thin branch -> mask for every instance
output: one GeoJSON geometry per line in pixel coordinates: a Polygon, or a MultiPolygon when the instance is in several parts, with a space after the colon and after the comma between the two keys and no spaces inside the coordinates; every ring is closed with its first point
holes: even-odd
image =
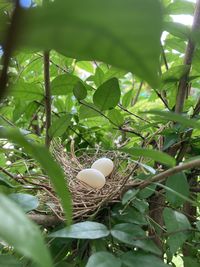
{"type": "Polygon", "coordinates": [[[29,214],[27,215],[29,219],[30,219],[39,225],[43,225],[42,226],[47,228],[50,227],[56,226],[63,222],[61,219],[56,216],[50,215],[33,214],[29,214]]]}
{"type": "Polygon", "coordinates": [[[196,160],[194,160],[187,163],[184,163],[169,169],[163,172],[156,175],[148,180],[144,181],[137,187],[141,189],[144,188],[149,185],[155,182],[163,181],[164,180],[170,176],[185,170],[197,167],[200,167],[200,160],[198,159],[196,160]]]}
{"type": "Polygon", "coordinates": [[[168,70],[169,69],[166,57],[165,52],[163,46],[164,45],[161,45],[161,49],[162,55],[164,62],[166,70],[168,70]]]}
{"type": "Polygon", "coordinates": [[[48,51],[49,52],[44,52],[44,75],[45,93],[45,102],[46,120],[46,132],[45,143],[48,148],[50,146],[51,138],[49,134],[49,129],[51,125],[51,98],[50,81],[50,68],[49,70],[50,65],[49,60],[50,56],[50,52],[48,51]]]}
{"type": "MultiPolygon", "coordinates": [[[[181,113],[183,110],[185,100],[187,95],[188,85],[188,79],[191,68],[192,62],[193,57],[195,49],[195,44],[191,38],[190,37],[186,48],[186,50],[184,60],[184,65],[189,67],[186,73],[181,79],[179,83],[176,101],[175,112],[177,113],[181,113]]],[[[192,27],[192,31],[199,29],[200,25],[200,0],[198,0],[196,4],[196,7],[194,15],[194,19],[192,27]]]]}
{"type": "Polygon", "coordinates": [[[5,96],[7,88],[8,78],[8,71],[10,59],[16,42],[15,41],[18,30],[19,21],[21,14],[21,10],[19,2],[19,0],[17,0],[15,6],[11,20],[10,26],[9,26],[6,39],[5,38],[5,42],[3,46],[3,51],[4,51],[2,59],[3,67],[0,77],[0,100],[5,96]]]}

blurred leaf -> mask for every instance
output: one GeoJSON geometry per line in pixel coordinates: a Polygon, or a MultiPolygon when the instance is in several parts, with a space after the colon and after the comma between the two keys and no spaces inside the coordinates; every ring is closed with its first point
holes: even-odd
{"type": "Polygon", "coordinates": [[[144,250],[145,251],[153,253],[159,255],[161,255],[161,252],[152,240],[148,239],[148,238],[143,230],[138,226],[133,224],[128,223],[124,223],[122,224],[118,224],[114,226],[111,230],[111,235],[117,239],[118,240],[126,244],[137,247],[144,250]]]}
{"type": "Polygon", "coordinates": [[[168,236],[167,242],[170,248],[171,253],[175,253],[183,244],[187,239],[189,236],[189,232],[186,231],[192,228],[191,227],[187,217],[183,214],[179,212],[173,210],[169,208],[165,208],[163,212],[164,221],[167,229],[167,233],[176,232],[178,232],[170,235],[168,236]]]}
{"type": "Polygon", "coordinates": [[[69,126],[71,122],[72,116],[71,114],[67,114],[53,121],[51,127],[49,129],[49,133],[51,137],[55,137],[60,136],[65,133],[65,132],[69,126]]]}
{"type": "Polygon", "coordinates": [[[138,156],[142,156],[150,158],[156,161],[164,164],[170,166],[175,166],[175,159],[167,154],[163,152],[156,150],[149,149],[137,148],[123,148],[125,149],[120,149],[124,152],[136,157],[138,156]]]}
{"type": "Polygon", "coordinates": [[[68,73],[66,73],[58,76],[51,82],[51,91],[52,95],[67,95],[71,93],[73,93],[73,89],[79,81],[80,83],[81,81],[78,77],[68,73]]]}
{"type": "Polygon", "coordinates": [[[108,252],[99,252],[92,254],[89,259],[86,265],[86,267],[114,267],[121,267],[121,263],[120,259],[115,257],[115,256],[108,252]]]}
{"type": "Polygon", "coordinates": [[[89,118],[94,117],[101,116],[101,115],[98,111],[94,111],[99,109],[94,105],[95,104],[85,102],[87,106],[83,105],[80,106],[79,113],[79,118],[80,120],[89,118]]]}
{"type": "Polygon", "coordinates": [[[113,109],[109,111],[107,115],[110,120],[118,126],[122,126],[124,122],[124,118],[122,114],[120,113],[121,112],[115,109],[113,109]]]}
{"type": "Polygon", "coordinates": [[[131,89],[129,91],[125,93],[122,99],[122,103],[123,107],[127,108],[131,103],[134,93],[134,91],[135,90],[131,89]]]}
{"type": "Polygon", "coordinates": [[[189,27],[180,23],[172,22],[164,22],[164,30],[177,37],[181,38],[183,40],[188,40],[188,39],[190,36],[190,31],[189,27]]]}
{"type": "Polygon", "coordinates": [[[86,239],[95,239],[104,237],[109,235],[109,231],[105,225],[96,222],[84,221],[86,222],[77,223],[70,226],[57,231],[52,233],[49,235],[50,237],[67,238],[86,239]]]}
{"type": "MultiPolygon", "coordinates": [[[[166,186],[177,192],[185,197],[189,197],[190,192],[189,191],[189,185],[187,181],[187,179],[184,173],[182,172],[180,173],[178,173],[169,177],[168,178],[166,182],[166,186]]],[[[184,199],[179,197],[172,192],[170,191],[166,191],[166,199],[173,205],[178,206],[182,205],[185,201],[184,199]]]]}
{"type": "Polygon", "coordinates": [[[199,267],[200,265],[200,263],[198,259],[197,258],[187,257],[183,257],[184,267],[199,267]]]}
{"type": "Polygon", "coordinates": [[[147,112],[144,113],[147,113],[160,116],[163,119],[169,121],[169,120],[172,121],[177,122],[186,127],[194,128],[199,129],[200,129],[200,123],[197,121],[193,119],[190,119],[185,116],[176,113],[170,112],[168,112],[156,110],[151,110],[147,112]]]}
{"type": "Polygon", "coordinates": [[[123,254],[121,258],[124,267],[169,267],[169,265],[165,264],[161,259],[156,257],[156,256],[145,254],[143,254],[139,252],[128,252],[124,254],[123,254]]]}
{"type": "Polygon", "coordinates": [[[122,205],[124,205],[131,200],[133,200],[139,191],[137,188],[137,190],[135,189],[130,189],[123,195],[122,200],[122,205]]]}
{"type": "Polygon", "coordinates": [[[66,218],[68,223],[72,222],[71,221],[72,212],[71,205],[71,199],[70,194],[67,188],[67,183],[65,179],[65,176],[62,169],[61,168],[55,161],[52,157],[48,150],[43,146],[32,143],[25,138],[18,130],[10,128],[1,128],[0,131],[0,138],[5,138],[12,142],[16,143],[22,147],[23,147],[25,151],[38,161],[45,170],[51,181],[57,193],[61,200],[62,205],[65,212],[66,218]]]}
{"type": "Polygon", "coordinates": [[[165,8],[165,12],[171,15],[178,15],[183,14],[194,15],[195,5],[196,4],[188,1],[176,0],[176,1],[168,5],[166,9],[165,8]]]}
{"type": "Polygon", "coordinates": [[[190,66],[188,65],[181,65],[173,67],[172,67],[164,73],[163,73],[161,78],[163,83],[166,84],[164,83],[173,82],[177,82],[187,73],[190,68],[190,66]]]}
{"type": "Polygon", "coordinates": [[[84,85],[82,84],[84,83],[78,82],[73,89],[73,93],[77,100],[81,100],[85,99],[87,95],[87,91],[84,85]]]}
{"type": "Polygon", "coordinates": [[[10,245],[14,247],[16,251],[29,258],[38,264],[38,266],[45,267],[50,266],[48,267],[53,267],[52,261],[48,250],[44,243],[43,237],[38,228],[33,222],[29,220],[17,205],[6,197],[0,194],[0,217],[4,219],[0,221],[0,237],[10,245]]]}
{"type": "Polygon", "coordinates": [[[119,103],[121,92],[119,86],[118,80],[115,78],[113,78],[103,83],[95,92],[93,96],[93,101],[96,106],[101,110],[107,110],[113,108],[119,103]]]}
{"type": "Polygon", "coordinates": [[[67,56],[81,60],[96,60],[105,62],[112,65],[134,73],[154,86],[158,86],[158,77],[160,46],[160,37],[162,29],[162,11],[160,1],[156,0],[127,0],[125,5],[121,0],[105,0],[99,1],[89,0],[85,1],[77,0],[77,2],[57,0],[42,7],[34,8],[24,11],[21,21],[21,34],[19,38],[21,44],[24,46],[37,48],[43,50],[53,49],[61,52],[67,56]]]}
{"type": "Polygon", "coordinates": [[[39,204],[39,202],[38,197],[29,194],[17,193],[13,193],[7,196],[22,208],[21,209],[25,212],[28,212],[37,208],[39,204]]]}
{"type": "Polygon", "coordinates": [[[5,267],[23,267],[22,263],[19,262],[14,256],[8,255],[0,255],[0,266],[5,267]]]}
{"type": "Polygon", "coordinates": [[[11,184],[7,177],[5,175],[1,174],[0,175],[0,185],[3,185],[10,188],[14,188],[15,186],[11,184]]]}

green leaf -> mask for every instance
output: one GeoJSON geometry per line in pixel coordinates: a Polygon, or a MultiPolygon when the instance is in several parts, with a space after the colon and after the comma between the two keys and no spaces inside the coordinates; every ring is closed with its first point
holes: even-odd
{"type": "Polygon", "coordinates": [[[98,110],[98,109],[95,105],[91,103],[87,103],[87,105],[93,107],[91,108],[84,105],[81,105],[79,111],[79,119],[81,120],[94,117],[101,116],[99,112],[95,111],[94,109],[98,110]]]}
{"type": "Polygon", "coordinates": [[[184,267],[199,267],[200,265],[200,264],[199,260],[195,257],[196,258],[188,257],[183,257],[184,265],[184,267]]]}
{"type": "Polygon", "coordinates": [[[178,15],[183,14],[194,15],[195,5],[196,4],[188,1],[176,0],[175,2],[168,5],[165,11],[167,13],[171,15],[178,15]]]}
{"type": "MultiPolygon", "coordinates": [[[[168,178],[166,182],[166,186],[177,192],[185,197],[189,197],[189,185],[187,181],[187,179],[184,173],[182,172],[180,173],[178,173],[169,177],[168,178]]],[[[166,193],[166,199],[173,205],[178,206],[182,205],[185,201],[184,199],[174,194],[173,193],[173,192],[167,190],[166,193]]]]}
{"type": "Polygon", "coordinates": [[[51,91],[52,95],[67,95],[73,93],[73,89],[79,81],[80,83],[81,81],[78,77],[71,74],[66,73],[58,76],[51,82],[51,91]]]}
{"type": "Polygon", "coordinates": [[[106,252],[98,252],[91,255],[86,265],[86,267],[114,267],[121,267],[121,263],[120,259],[116,258],[115,256],[110,253],[106,252]]]}
{"type": "Polygon", "coordinates": [[[29,194],[17,193],[13,193],[7,196],[9,197],[9,198],[19,205],[24,212],[28,212],[37,208],[39,204],[39,201],[37,197],[29,194]]]}
{"type": "Polygon", "coordinates": [[[162,74],[162,80],[163,84],[170,82],[176,82],[178,81],[189,71],[190,67],[189,65],[180,65],[178,66],[172,67],[166,71],[166,72],[162,74]]]}
{"type": "Polygon", "coordinates": [[[81,100],[85,99],[87,95],[87,91],[85,87],[82,82],[78,82],[73,89],[73,93],[77,100],[81,100]]]}
{"type": "Polygon", "coordinates": [[[54,121],[53,122],[50,128],[49,129],[49,133],[51,137],[55,137],[60,136],[65,133],[65,132],[69,126],[71,122],[72,117],[71,114],[68,114],[63,116],[59,118],[58,118],[54,121]]]}
{"type": "Polygon", "coordinates": [[[14,188],[15,186],[11,184],[9,180],[8,181],[7,177],[2,174],[0,174],[0,185],[2,185],[10,188],[14,188]]]}
{"type": "Polygon", "coordinates": [[[124,254],[123,254],[121,258],[124,267],[169,267],[169,265],[165,264],[161,259],[156,257],[156,256],[144,254],[136,252],[128,252],[124,254]]]}
{"type": "Polygon", "coordinates": [[[27,140],[18,130],[10,128],[1,128],[0,131],[0,138],[5,138],[12,142],[16,143],[20,146],[24,148],[25,151],[38,161],[45,170],[50,179],[59,197],[60,197],[63,208],[66,214],[66,218],[68,223],[70,223],[72,215],[71,200],[70,194],[67,188],[67,183],[65,179],[65,176],[62,169],[61,168],[52,157],[48,150],[43,146],[35,144],[32,142],[27,140]]]}
{"type": "Polygon", "coordinates": [[[115,78],[113,78],[103,83],[95,92],[93,96],[93,101],[96,106],[101,110],[107,110],[113,108],[119,103],[121,92],[119,86],[118,80],[115,78]]]}
{"type": "Polygon", "coordinates": [[[46,50],[53,49],[59,51],[69,57],[75,58],[79,60],[93,60],[102,61],[112,65],[134,73],[154,86],[158,86],[158,76],[160,49],[160,38],[162,30],[162,10],[160,1],[156,0],[126,0],[126,6],[122,0],[104,0],[100,1],[96,0],[89,0],[85,1],[77,0],[76,2],[68,0],[58,0],[53,2],[48,3],[44,6],[27,10],[22,13],[21,20],[19,42],[24,46],[37,48],[41,50],[46,50]]]}
{"type": "Polygon", "coordinates": [[[173,158],[167,154],[163,152],[155,150],[150,149],[136,148],[125,148],[121,150],[133,156],[142,156],[150,158],[156,161],[169,166],[175,166],[176,163],[174,158],[173,158]]]}
{"type": "Polygon", "coordinates": [[[122,103],[123,107],[127,108],[131,103],[131,102],[133,98],[134,92],[133,88],[131,89],[125,93],[122,99],[122,103]]]}
{"type": "Polygon", "coordinates": [[[167,229],[167,233],[171,233],[172,231],[173,233],[174,234],[169,235],[167,242],[169,244],[170,250],[173,253],[175,253],[183,244],[187,239],[189,236],[189,232],[186,231],[190,229],[191,229],[190,223],[185,215],[179,212],[173,210],[169,208],[165,208],[163,212],[164,221],[167,229]],[[177,232],[178,233],[174,233],[175,232],[177,232]]]}
{"type": "Polygon", "coordinates": [[[14,256],[8,255],[0,255],[0,266],[5,267],[23,267],[22,263],[19,262],[14,256]]]}
{"type": "Polygon", "coordinates": [[[165,22],[164,25],[164,30],[177,37],[181,38],[183,40],[188,40],[188,39],[190,35],[190,31],[189,27],[180,23],[172,22],[165,22]]]}
{"type": "Polygon", "coordinates": [[[10,94],[16,98],[19,98],[21,101],[22,99],[28,101],[40,100],[44,97],[44,93],[42,88],[36,83],[27,83],[22,80],[20,80],[15,84],[13,85],[10,91],[10,94]]]}
{"type": "Polygon", "coordinates": [[[109,235],[109,231],[106,226],[100,223],[95,222],[85,221],[86,222],[77,223],[70,226],[62,229],[50,234],[49,236],[52,237],[63,238],[67,238],[86,239],[96,239],[108,236],[109,235]]]}
{"type": "Polygon", "coordinates": [[[170,112],[161,111],[157,110],[151,110],[147,112],[144,113],[147,113],[160,116],[163,119],[168,121],[168,120],[172,121],[177,122],[186,127],[194,128],[199,129],[200,129],[200,123],[193,119],[190,119],[182,115],[176,113],[170,112]]]}
{"type": "Polygon", "coordinates": [[[134,199],[139,191],[137,188],[137,190],[135,189],[130,189],[123,195],[122,200],[122,205],[124,205],[130,201],[134,199]]]}
{"type": "Polygon", "coordinates": [[[118,240],[126,244],[137,247],[145,251],[153,253],[159,255],[161,255],[161,252],[151,239],[150,241],[144,231],[138,226],[133,224],[127,223],[121,223],[123,224],[118,224],[114,226],[111,230],[111,235],[118,240]]]}
{"type": "Polygon", "coordinates": [[[110,110],[107,115],[107,116],[112,122],[118,126],[122,126],[124,122],[124,118],[123,115],[120,113],[121,112],[115,109],[111,110],[110,110]]]}
{"type": "Polygon", "coordinates": [[[18,206],[12,201],[6,197],[0,194],[0,217],[4,219],[0,221],[0,237],[10,245],[14,247],[16,251],[29,258],[38,264],[38,266],[45,267],[49,266],[49,267],[53,266],[49,251],[48,251],[38,227],[34,223],[28,219],[18,206]]]}

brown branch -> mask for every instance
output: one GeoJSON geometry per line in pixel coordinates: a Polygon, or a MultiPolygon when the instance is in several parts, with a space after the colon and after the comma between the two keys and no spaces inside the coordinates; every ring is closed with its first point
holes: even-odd
{"type": "Polygon", "coordinates": [[[8,30],[4,45],[3,46],[3,54],[2,58],[3,68],[1,72],[0,79],[0,100],[5,96],[7,88],[8,78],[8,70],[9,66],[10,58],[14,49],[15,44],[16,42],[16,38],[18,30],[19,21],[21,14],[21,10],[19,2],[19,0],[17,0],[15,6],[11,20],[8,30]]]}
{"type": "MultiPolygon", "coordinates": [[[[189,67],[186,73],[181,79],[179,83],[176,101],[175,112],[177,113],[181,113],[183,110],[185,100],[187,95],[188,85],[188,79],[191,68],[192,62],[193,57],[195,49],[195,45],[194,41],[190,38],[189,39],[186,49],[184,60],[184,65],[189,67]]],[[[200,25],[200,0],[198,0],[196,4],[196,7],[194,15],[194,19],[192,27],[192,31],[199,29],[200,25]]]]}
{"type": "Polygon", "coordinates": [[[63,222],[61,219],[56,216],[50,215],[33,214],[29,214],[27,215],[29,219],[30,219],[39,225],[42,225],[44,227],[48,227],[46,228],[56,226],[63,222]]]}
{"type": "Polygon", "coordinates": [[[138,188],[142,189],[151,184],[155,182],[159,182],[164,180],[170,176],[185,170],[197,167],[200,167],[200,161],[198,158],[197,160],[189,161],[191,162],[181,164],[165,171],[156,175],[148,180],[145,181],[141,183],[138,187],[138,188]]]}
{"type": "Polygon", "coordinates": [[[49,70],[50,65],[50,61],[49,60],[50,56],[50,52],[48,51],[49,52],[44,52],[44,75],[45,93],[45,103],[46,121],[46,132],[45,143],[48,148],[50,146],[51,138],[49,134],[49,129],[51,125],[51,98],[50,81],[50,68],[49,70]]]}

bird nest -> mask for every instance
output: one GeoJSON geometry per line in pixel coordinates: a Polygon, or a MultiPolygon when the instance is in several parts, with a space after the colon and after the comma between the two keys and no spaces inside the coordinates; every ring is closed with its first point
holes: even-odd
{"type": "MultiPolygon", "coordinates": [[[[54,156],[58,162],[62,167],[66,176],[68,186],[72,196],[73,210],[73,219],[77,221],[84,219],[96,214],[101,208],[109,204],[119,202],[123,191],[124,191],[125,186],[130,185],[135,183],[131,177],[137,167],[136,163],[130,160],[130,158],[125,154],[118,151],[93,150],[88,150],[84,152],[79,151],[75,153],[72,148],[70,153],[68,153],[64,150],[63,146],[57,144],[52,147],[52,152],[54,156]],[[106,184],[100,189],[94,189],[85,184],[76,178],[79,171],[86,168],[90,168],[93,162],[98,159],[104,157],[111,159],[114,163],[114,168],[112,172],[106,179],[106,184]]],[[[63,211],[55,194],[54,195],[53,207],[47,198],[45,201],[58,217],[63,218],[63,211]]],[[[52,196],[49,197],[52,199],[52,196]]]]}

